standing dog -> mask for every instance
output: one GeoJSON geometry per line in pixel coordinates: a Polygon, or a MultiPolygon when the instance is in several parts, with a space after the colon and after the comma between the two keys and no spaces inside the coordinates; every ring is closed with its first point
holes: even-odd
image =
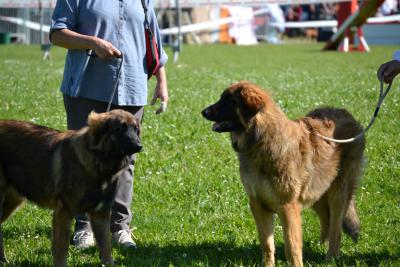
{"type": "Polygon", "coordinates": [[[275,249],[273,235],[274,213],[278,214],[283,228],[286,258],[295,266],[303,266],[302,249],[301,209],[305,207],[312,207],[319,216],[321,228],[320,242],[329,241],[328,258],[339,256],[342,229],[357,242],[360,226],[355,206],[354,196],[363,167],[363,155],[366,139],[361,138],[354,142],[340,145],[321,139],[316,133],[331,137],[342,139],[354,136],[362,131],[360,124],[345,109],[320,108],[309,113],[306,117],[293,121],[287,118],[267,93],[255,85],[248,82],[240,82],[232,85],[223,92],[219,101],[203,110],[202,114],[207,119],[215,122],[212,129],[217,132],[230,132],[233,149],[237,152],[240,165],[240,176],[250,203],[250,207],[256,223],[262,251],[262,265],[273,266],[275,249]]]}
{"type": "MultiPolygon", "coordinates": [[[[26,122],[7,120],[0,120],[0,216],[2,224],[22,202],[26,198],[42,206],[53,210],[53,231],[52,250],[55,266],[66,266],[71,220],[79,213],[86,212],[90,213],[91,223],[95,237],[100,250],[100,257],[103,264],[113,264],[109,231],[110,211],[114,198],[119,174],[127,167],[131,155],[142,149],[139,137],[139,121],[130,113],[120,110],[115,110],[106,113],[91,113],[88,118],[88,126],[76,131],[71,130],[63,132],[26,122]]],[[[0,261],[7,262],[4,251],[2,234],[0,237],[0,261]]]]}

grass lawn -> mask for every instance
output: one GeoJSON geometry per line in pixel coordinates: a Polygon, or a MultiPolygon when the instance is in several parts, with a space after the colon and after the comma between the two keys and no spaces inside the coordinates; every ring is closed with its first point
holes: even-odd
{"type": "MultiPolygon", "coordinates": [[[[239,177],[236,156],[231,148],[228,134],[211,133],[211,123],[201,117],[200,112],[204,107],[216,101],[224,88],[236,80],[252,81],[269,90],[275,99],[290,118],[297,118],[316,107],[326,105],[347,108],[364,126],[370,121],[377,100],[379,84],[376,78],[376,71],[379,65],[390,58],[393,51],[400,47],[388,46],[372,46],[371,53],[353,53],[321,52],[322,44],[295,44],[276,46],[263,44],[255,47],[242,47],[221,45],[199,46],[184,46],[179,64],[167,63],[170,97],[169,107],[165,115],[155,116],[156,107],[147,107],[143,129],[144,150],[138,157],[134,186],[135,195],[132,207],[134,214],[133,225],[139,248],[135,252],[115,248],[112,253],[120,266],[256,266],[260,261],[260,251],[255,227],[239,177]]],[[[343,239],[342,256],[338,261],[325,262],[324,257],[327,248],[319,244],[319,223],[315,214],[307,210],[303,212],[304,261],[309,266],[400,266],[400,99],[398,78],[387,98],[374,125],[367,134],[367,163],[361,186],[357,193],[357,205],[362,225],[361,240],[355,245],[346,235],[343,239]]],[[[25,120],[60,129],[66,129],[64,109],[59,88],[64,67],[65,49],[52,48],[52,61],[42,61],[39,46],[0,46],[0,118],[25,120]]],[[[13,266],[51,266],[50,238],[51,230],[51,212],[28,203],[3,225],[6,253],[13,266]]],[[[79,251],[70,246],[69,266],[99,266],[97,249],[79,251]]],[[[286,266],[281,226],[278,219],[275,228],[276,257],[278,266],[286,266]]],[[[155,84],[153,79],[150,83],[150,96],[155,84]]]]}

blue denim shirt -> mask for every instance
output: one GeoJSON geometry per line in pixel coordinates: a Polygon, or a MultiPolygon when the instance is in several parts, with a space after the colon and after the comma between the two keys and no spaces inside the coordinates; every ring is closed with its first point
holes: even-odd
{"type": "MultiPolygon", "coordinates": [[[[146,48],[144,33],[144,11],[140,0],[58,0],[52,17],[51,32],[65,28],[84,35],[96,36],[110,42],[123,53],[124,58],[117,91],[114,96],[113,103],[122,106],[144,106],[147,102],[147,74],[145,54],[146,48]]],[[[61,92],[74,97],[78,96],[105,102],[109,101],[117,74],[120,59],[103,60],[97,57],[88,57],[85,50],[74,50],[70,49],[67,54],[61,88],[61,92]]],[[[154,12],[152,0],[146,0],[150,25],[157,40],[161,66],[165,64],[168,58],[162,47],[157,20],[154,12]]]]}

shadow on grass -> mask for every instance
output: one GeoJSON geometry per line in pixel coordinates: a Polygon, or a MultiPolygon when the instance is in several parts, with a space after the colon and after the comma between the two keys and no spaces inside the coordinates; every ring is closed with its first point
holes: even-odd
{"type": "MultiPolygon", "coordinates": [[[[168,266],[172,264],[176,266],[191,266],[195,265],[216,266],[258,266],[261,258],[261,250],[257,244],[242,247],[238,247],[232,244],[222,243],[204,243],[185,246],[175,245],[168,245],[163,247],[153,244],[142,247],[134,251],[120,250],[123,257],[117,259],[117,263],[126,266],[168,266]]],[[[361,262],[368,266],[379,266],[381,262],[388,262],[398,260],[398,256],[389,254],[389,252],[357,253],[353,255],[343,255],[339,260],[328,262],[325,259],[325,254],[313,250],[305,242],[303,253],[303,260],[310,266],[322,265],[343,266],[357,266],[361,262]]],[[[277,244],[275,256],[278,265],[284,265],[285,261],[284,244],[277,244]]]]}
{"type": "MultiPolygon", "coordinates": [[[[157,244],[149,244],[135,250],[119,248],[115,258],[117,266],[219,266],[259,266],[261,254],[259,246],[256,244],[240,247],[227,243],[200,243],[202,244],[184,245],[172,245],[160,246],[157,244]]],[[[367,266],[379,266],[381,262],[398,261],[398,256],[392,255],[389,252],[357,253],[353,255],[344,255],[338,260],[329,262],[325,261],[325,255],[310,249],[307,243],[304,243],[303,258],[305,262],[305,266],[314,266],[318,265],[329,266],[357,266],[361,263],[367,266]]],[[[284,244],[277,244],[275,256],[278,266],[285,265],[284,244]]],[[[42,262],[29,262],[25,260],[15,262],[5,266],[30,266],[34,267],[45,266],[42,262]]],[[[83,251],[84,254],[98,255],[98,248],[93,248],[83,251]]],[[[73,265],[78,267],[89,266],[98,266],[98,264],[83,262],[73,265]]],[[[38,253],[48,253],[48,250],[44,250],[38,253]]]]}
{"type": "Polygon", "coordinates": [[[224,243],[200,243],[202,244],[185,245],[173,245],[173,244],[161,247],[156,244],[151,244],[144,247],[141,247],[134,251],[120,250],[122,257],[121,259],[117,259],[118,264],[121,264],[125,266],[149,266],[153,265],[160,266],[168,266],[171,264],[178,266],[192,265],[202,263],[207,266],[237,265],[240,263],[241,265],[248,266],[257,265],[259,262],[259,247],[256,245],[252,245],[245,247],[237,247],[224,243]]]}
{"type": "MultiPolygon", "coordinates": [[[[163,247],[153,244],[142,247],[134,251],[120,250],[122,257],[117,259],[117,263],[126,266],[168,266],[172,264],[176,266],[191,266],[195,265],[216,266],[258,266],[261,258],[261,250],[257,244],[241,247],[225,243],[204,243],[185,246],[175,245],[168,245],[163,247]]],[[[359,263],[362,262],[368,266],[377,266],[383,261],[385,262],[398,260],[398,257],[391,255],[387,252],[377,253],[356,254],[351,256],[343,255],[340,260],[329,262],[325,261],[325,254],[311,250],[306,242],[304,245],[303,258],[308,265],[314,266],[319,264],[337,266],[355,266],[359,263]]],[[[285,263],[284,244],[277,244],[275,256],[278,266],[285,263]]]]}

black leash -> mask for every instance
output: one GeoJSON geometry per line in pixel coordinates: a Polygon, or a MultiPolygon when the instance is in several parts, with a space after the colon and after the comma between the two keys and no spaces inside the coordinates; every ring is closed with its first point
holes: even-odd
{"type": "MultiPolygon", "coordinates": [[[[118,67],[117,70],[116,80],[114,81],[113,86],[112,92],[109,99],[108,104],[106,111],[107,112],[109,112],[111,108],[113,98],[118,87],[121,73],[121,71],[124,59],[123,55],[121,52],[120,62],[118,67]]],[[[86,52],[89,57],[98,57],[98,55],[93,53],[92,54],[92,50],[87,50],[86,52]]]]}

